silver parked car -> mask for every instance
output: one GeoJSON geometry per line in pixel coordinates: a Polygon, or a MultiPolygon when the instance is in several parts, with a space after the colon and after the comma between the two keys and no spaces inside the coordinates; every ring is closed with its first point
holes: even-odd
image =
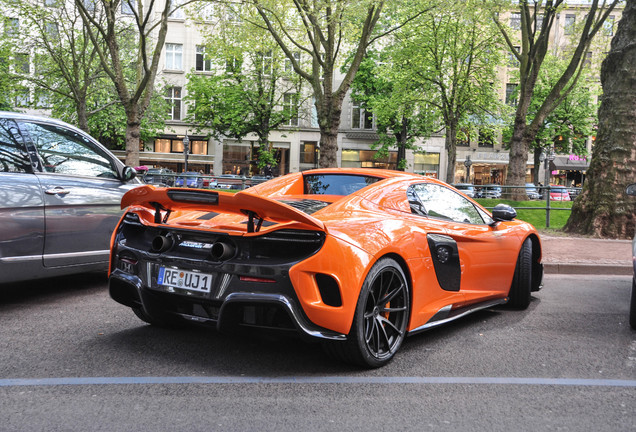
{"type": "Polygon", "coordinates": [[[97,270],[107,269],[111,234],[121,215],[120,203],[122,194],[141,183],[135,178],[136,172],[132,167],[124,166],[115,156],[99,143],[82,131],[61,121],[13,113],[0,112],[0,283],[4,283],[97,270]]]}

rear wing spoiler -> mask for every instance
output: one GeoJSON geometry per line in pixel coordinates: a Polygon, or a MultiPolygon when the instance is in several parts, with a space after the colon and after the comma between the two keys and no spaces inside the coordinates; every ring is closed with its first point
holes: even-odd
{"type": "Polygon", "coordinates": [[[245,215],[248,216],[248,232],[258,231],[264,219],[279,223],[298,222],[326,232],[323,222],[288,205],[273,199],[252,194],[246,191],[234,193],[183,188],[160,188],[150,185],[145,185],[128,191],[121,199],[121,209],[132,206],[140,206],[155,210],[155,223],[161,223],[161,211],[183,210],[204,211],[245,215]]]}

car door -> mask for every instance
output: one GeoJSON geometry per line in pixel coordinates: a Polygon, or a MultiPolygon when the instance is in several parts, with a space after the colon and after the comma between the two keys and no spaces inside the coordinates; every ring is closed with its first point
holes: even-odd
{"type": "Polygon", "coordinates": [[[44,244],[44,204],[39,182],[34,172],[31,158],[19,132],[16,122],[12,119],[0,118],[0,284],[22,279],[24,274],[36,274],[42,271],[42,256],[44,244]]]}
{"type": "Polygon", "coordinates": [[[39,157],[40,171],[35,173],[42,187],[45,207],[44,214],[46,226],[43,261],[45,267],[54,267],[108,262],[110,236],[121,215],[120,204],[121,198],[125,192],[135,185],[122,182],[119,178],[118,162],[105,148],[80,131],[55,123],[31,121],[20,121],[19,126],[23,134],[37,151],[39,157]]]}
{"type": "Polygon", "coordinates": [[[506,223],[493,224],[490,216],[463,196],[450,188],[437,184],[417,184],[416,192],[424,207],[428,217],[445,221],[446,233],[456,244],[461,272],[460,289],[467,303],[506,294],[510,287],[517,257],[520,240],[506,223]]]}

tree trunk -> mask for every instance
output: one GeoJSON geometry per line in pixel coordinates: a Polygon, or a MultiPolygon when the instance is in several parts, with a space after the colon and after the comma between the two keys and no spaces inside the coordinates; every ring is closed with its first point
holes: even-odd
{"type": "Polygon", "coordinates": [[[454,183],[456,160],[456,146],[457,126],[457,122],[450,122],[446,125],[445,148],[447,155],[448,163],[447,161],[446,180],[444,180],[448,183],[454,183]]]}
{"type": "Polygon", "coordinates": [[[139,153],[140,139],[140,126],[141,122],[138,114],[136,103],[132,107],[126,110],[127,117],[126,140],[126,153],[125,164],[129,166],[135,167],[140,165],[139,153]]]}
{"type": "Polygon", "coordinates": [[[609,238],[630,238],[634,237],[636,218],[636,199],[625,195],[626,186],[636,181],[636,67],[636,2],[630,1],[626,4],[608,55],[602,64],[601,81],[603,88],[603,95],[598,115],[599,123],[597,138],[583,191],[574,204],[571,215],[565,227],[565,231],[609,238]]]}

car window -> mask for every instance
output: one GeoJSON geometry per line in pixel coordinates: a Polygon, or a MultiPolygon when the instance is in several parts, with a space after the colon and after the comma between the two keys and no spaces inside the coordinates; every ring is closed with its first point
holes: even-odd
{"type": "Polygon", "coordinates": [[[338,174],[326,174],[322,175],[319,174],[315,175],[308,175],[304,177],[305,189],[305,194],[348,195],[353,193],[379,180],[377,177],[366,176],[362,175],[338,174]]]}
{"type": "Polygon", "coordinates": [[[484,224],[484,219],[476,207],[468,199],[456,192],[441,185],[424,183],[411,186],[407,192],[408,198],[413,212],[417,214],[423,214],[429,217],[451,220],[457,222],[475,224],[484,224]]]}
{"type": "Polygon", "coordinates": [[[28,133],[42,160],[42,164],[45,172],[69,175],[112,178],[117,178],[115,166],[102,150],[93,144],[88,138],[70,130],[53,125],[28,122],[20,124],[28,133]]]}
{"type": "Polygon", "coordinates": [[[0,119],[0,172],[24,173],[28,172],[32,172],[31,161],[17,129],[17,125],[13,120],[5,119],[0,119]]]}

